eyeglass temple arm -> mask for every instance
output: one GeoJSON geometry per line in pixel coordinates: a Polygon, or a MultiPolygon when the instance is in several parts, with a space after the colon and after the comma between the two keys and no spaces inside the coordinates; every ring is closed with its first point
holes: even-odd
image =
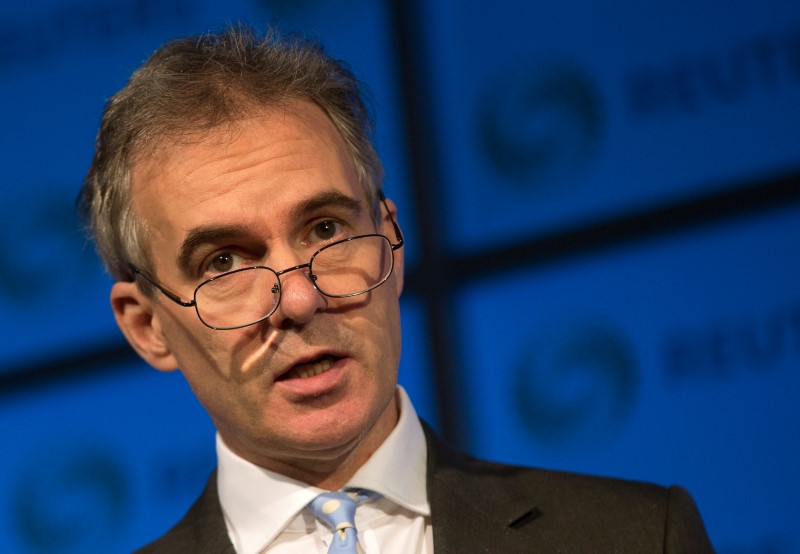
{"type": "Polygon", "coordinates": [[[386,209],[389,216],[395,232],[397,243],[390,245],[393,251],[403,247],[404,241],[400,228],[393,217],[386,201],[386,198],[382,190],[378,192],[380,201],[381,201],[386,209]]]}
{"type": "Polygon", "coordinates": [[[194,307],[196,303],[194,300],[190,301],[185,301],[177,295],[162,286],[134,265],[129,263],[128,265],[130,270],[134,276],[139,275],[162,292],[167,298],[180,305],[186,307],[194,307]]]}

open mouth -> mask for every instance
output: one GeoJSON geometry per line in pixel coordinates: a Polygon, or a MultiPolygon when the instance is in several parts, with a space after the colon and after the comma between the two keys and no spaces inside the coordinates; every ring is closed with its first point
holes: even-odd
{"type": "Polygon", "coordinates": [[[295,366],[281,377],[281,379],[304,379],[316,376],[328,370],[335,363],[337,359],[332,356],[325,355],[311,362],[295,366]]]}

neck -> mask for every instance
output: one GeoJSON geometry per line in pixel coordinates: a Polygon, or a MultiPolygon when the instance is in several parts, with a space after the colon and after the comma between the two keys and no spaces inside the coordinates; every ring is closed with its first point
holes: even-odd
{"type": "Polygon", "coordinates": [[[231,440],[220,430],[224,442],[234,453],[256,465],[268,470],[322,489],[332,491],[341,489],[369,459],[385,440],[396,426],[399,418],[399,405],[395,397],[373,426],[344,444],[328,450],[307,452],[296,455],[247,455],[254,450],[239,448],[236,440],[231,440]]]}

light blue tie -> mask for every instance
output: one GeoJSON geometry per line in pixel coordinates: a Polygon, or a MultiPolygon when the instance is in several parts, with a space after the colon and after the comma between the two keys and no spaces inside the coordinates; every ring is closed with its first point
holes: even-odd
{"type": "Polygon", "coordinates": [[[349,491],[327,492],[318,495],[308,506],[316,517],[334,531],[328,554],[359,554],[364,552],[358,544],[357,532],[355,526],[355,512],[358,504],[367,500],[376,498],[380,495],[371,491],[357,489],[349,491]]]}

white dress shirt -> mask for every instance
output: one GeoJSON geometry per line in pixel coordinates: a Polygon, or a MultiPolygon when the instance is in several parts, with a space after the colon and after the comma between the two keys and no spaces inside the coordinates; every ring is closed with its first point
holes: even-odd
{"type": "MultiPolygon", "coordinates": [[[[426,485],[426,468],[427,450],[423,430],[408,395],[399,385],[396,392],[400,411],[398,423],[386,440],[348,482],[345,486],[370,489],[384,495],[380,499],[360,505],[357,510],[355,521],[360,543],[366,554],[433,554],[432,531],[426,485]]],[[[304,507],[323,490],[254,465],[233,453],[217,434],[216,443],[218,462],[218,492],[230,538],[238,554],[259,554],[326,553],[333,534],[304,507]]]]}

